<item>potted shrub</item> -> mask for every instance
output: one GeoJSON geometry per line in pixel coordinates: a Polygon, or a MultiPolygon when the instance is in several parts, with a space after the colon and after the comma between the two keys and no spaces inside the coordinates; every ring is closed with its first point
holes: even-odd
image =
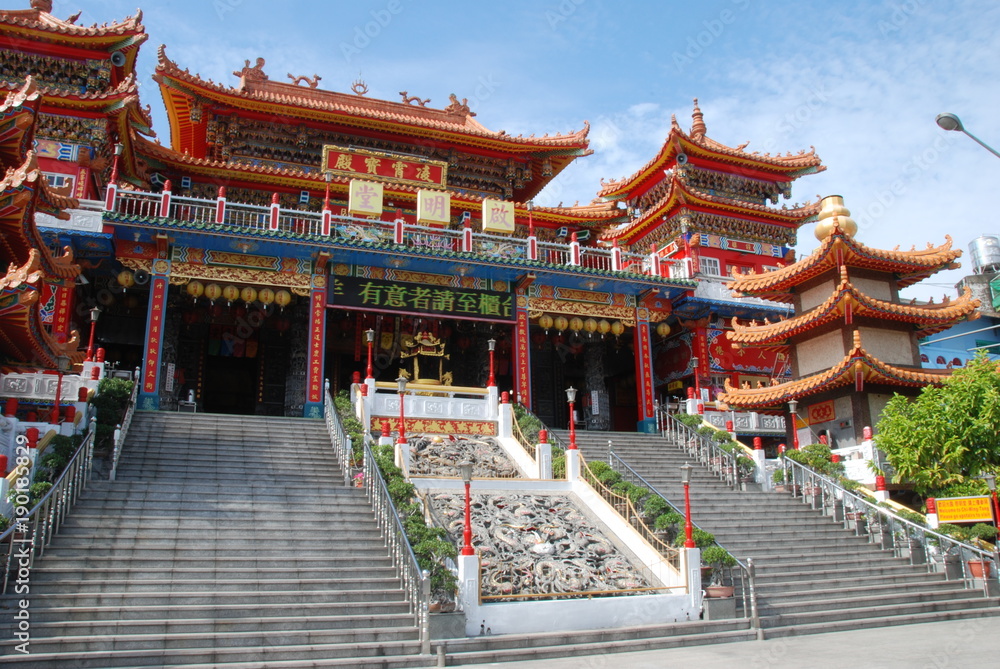
{"type": "MultiPolygon", "coordinates": [[[[968,542],[979,548],[987,548],[987,543],[996,539],[997,531],[996,527],[983,523],[979,523],[965,530],[968,542]]],[[[991,562],[981,558],[979,559],[969,560],[967,563],[971,577],[976,578],[990,578],[991,574],[991,562]]]]}
{"type": "Polygon", "coordinates": [[[719,598],[733,596],[734,588],[732,584],[724,585],[725,570],[735,566],[738,562],[728,551],[717,545],[712,545],[702,549],[701,560],[703,566],[709,568],[709,584],[703,588],[707,597],[719,598]]]}
{"type": "Polygon", "coordinates": [[[675,511],[669,510],[656,517],[654,524],[654,530],[658,535],[661,540],[668,544],[674,541],[684,523],[684,519],[682,515],[675,511]]]}

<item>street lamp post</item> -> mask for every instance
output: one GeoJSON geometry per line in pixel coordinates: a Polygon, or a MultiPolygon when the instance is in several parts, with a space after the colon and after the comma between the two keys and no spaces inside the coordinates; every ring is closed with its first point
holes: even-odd
{"type": "Polygon", "coordinates": [[[1000,158],[1000,153],[970,133],[965,128],[958,116],[952,113],[941,113],[935,119],[938,126],[945,130],[961,132],[965,134],[994,155],[1000,158]]]}
{"type": "Polygon", "coordinates": [[[696,393],[696,399],[700,401],[701,397],[700,387],[699,370],[699,359],[696,355],[691,357],[691,362],[693,366],[694,374],[695,389],[696,393]]]}
{"type": "Polygon", "coordinates": [[[92,362],[94,355],[94,347],[96,324],[101,313],[101,309],[95,305],[90,311],[90,331],[89,342],[85,362],[92,362]]]}
{"type": "Polygon", "coordinates": [[[691,509],[689,489],[690,487],[690,479],[692,467],[689,463],[685,463],[681,468],[681,478],[684,489],[685,509],[685,539],[684,548],[694,548],[696,545],[693,539],[693,525],[691,519],[691,509]]]}
{"type": "MultiPolygon", "coordinates": [[[[994,523],[1000,531],[1000,504],[998,504],[998,500],[996,480],[996,476],[992,473],[988,473],[979,477],[986,481],[992,500],[994,515],[994,523]]],[[[1000,550],[1000,542],[998,542],[998,550],[1000,550]]]]}
{"type": "Polygon", "coordinates": [[[799,450],[799,440],[797,434],[797,411],[798,401],[793,399],[788,402],[788,404],[791,422],[792,436],[792,444],[794,449],[799,450]]]}
{"type": "Polygon", "coordinates": [[[487,385],[487,387],[492,387],[496,385],[495,378],[495,356],[496,340],[492,338],[486,343],[488,344],[489,358],[489,375],[487,385]]]}
{"type": "Polygon", "coordinates": [[[375,331],[371,328],[365,331],[365,335],[367,344],[367,374],[366,378],[373,378],[373,344],[375,335],[375,331]]]}
{"type": "Polygon", "coordinates": [[[397,386],[400,404],[400,416],[399,435],[397,443],[402,444],[406,444],[405,431],[405,426],[404,401],[407,382],[407,378],[401,375],[397,380],[397,386]]]}
{"type": "Polygon", "coordinates": [[[566,391],[567,398],[569,409],[569,444],[567,447],[568,450],[573,450],[577,449],[576,438],[574,414],[575,412],[575,402],[577,391],[574,387],[570,386],[566,391]]]}
{"type": "Polygon", "coordinates": [[[472,545],[471,506],[471,494],[470,490],[473,467],[473,463],[467,460],[457,463],[457,467],[464,483],[465,495],[463,545],[460,555],[469,556],[475,555],[475,551],[472,545]]]}

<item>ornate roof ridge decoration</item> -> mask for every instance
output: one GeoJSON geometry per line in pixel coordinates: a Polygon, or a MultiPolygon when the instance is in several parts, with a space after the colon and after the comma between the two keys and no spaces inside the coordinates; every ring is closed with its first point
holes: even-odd
{"type": "Polygon", "coordinates": [[[56,368],[57,356],[65,355],[76,363],[83,359],[85,351],[78,350],[80,332],[72,330],[66,342],[57,341],[42,324],[38,304],[40,292],[40,283],[44,280],[45,272],[42,266],[42,257],[37,249],[32,249],[25,263],[21,267],[12,262],[6,274],[0,281],[0,296],[4,305],[0,319],[0,348],[10,359],[37,362],[44,367],[56,368]]]}
{"type": "Polygon", "coordinates": [[[178,65],[166,56],[164,44],[158,49],[158,62],[154,77],[162,86],[178,87],[164,83],[163,78],[170,78],[198,88],[201,95],[208,97],[212,92],[226,96],[231,104],[236,100],[268,103],[310,111],[317,111],[349,117],[353,116],[389,123],[400,123],[535,148],[587,148],[590,125],[586,120],[582,129],[566,134],[539,137],[507,134],[505,130],[491,131],[473,119],[467,104],[459,101],[453,94],[451,104],[443,110],[398,102],[368,98],[361,95],[315,89],[270,80],[263,72],[264,58],[257,58],[257,66],[246,65],[240,73],[241,85],[237,88],[203,79],[178,65]]]}
{"type": "MultiPolygon", "coordinates": [[[[105,90],[86,93],[68,93],[65,88],[50,88],[43,82],[35,82],[36,90],[45,96],[69,100],[89,101],[134,96],[138,99],[139,89],[135,73],[128,73],[117,86],[105,90]]],[[[18,90],[15,84],[0,84],[10,90],[18,90]]]]}
{"type": "Polygon", "coordinates": [[[67,20],[59,19],[51,14],[53,2],[33,1],[31,10],[0,10],[0,25],[4,24],[19,28],[44,32],[65,37],[121,36],[131,34],[141,33],[143,42],[147,37],[142,22],[143,15],[139,9],[135,16],[127,17],[120,23],[105,24],[86,27],[75,24],[79,14],[67,20]]]}
{"type": "Polygon", "coordinates": [[[906,387],[921,387],[931,384],[939,384],[951,374],[950,370],[927,369],[904,367],[882,361],[868,353],[862,346],[860,332],[855,330],[853,334],[853,349],[830,369],[792,381],[754,388],[747,387],[737,388],[732,386],[729,380],[725,380],[725,392],[719,394],[719,400],[737,408],[760,410],[765,409],[777,409],[790,400],[797,399],[854,383],[863,382],[906,387]]]}
{"type": "Polygon", "coordinates": [[[75,279],[83,270],[74,262],[71,247],[64,247],[64,255],[56,257],[51,253],[41,237],[34,222],[34,211],[41,211],[65,220],[70,217],[62,209],[79,208],[79,200],[52,193],[38,166],[35,151],[29,151],[20,167],[8,169],[0,183],[0,192],[11,198],[5,208],[0,211],[0,229],[2,236],[0,251],[6,250],[9,254],[7,259],[19,262],[28,258],[32,252],[40,252],[42,265],[47,275],[60,279],[75,279]]]}
{"type": "Polygon", "coordinates": [[[602,187],[597,196],[619,199],[627,196],[626,191],[676,159],[678,154],[696,155],[724,162],[753,166],[763,172],[771,173],[776,177],[785,176],[793,179],[809,171],[818,172],[826,170],[812,145],[809,151],[801,150],[798,154],[772,155],[768,153],[750,152],[745,151],[749,141],[737,147],[730,147],[707,137],[703,114],[700,109],[696,98],[694,103],[693,124],[690,133],[684,133],[674,115],[671,121],[671,128],[659,152],[649,161],[630,176],[616,180],[601,180],[602,187]]]}
{"type": "MultiPolygon", "coordinates": [[[[176,151],[161,144],[137,136],[133,139],[137,152],[188,166],[221,171],[218,176],[229,175],[226,179],[231,179],[233,172],[255,177],[263,176],[289,179],[291,185],[321,189],[327,184],[321,172],[309,172],[300,169],[278,168],[264,165],[256,166],[237,161],[229,162],[206,158],[196,158],[176,151]]],[[[621,217],[621,212],[611,203],[600,202],[568,207],[551,207],[533,206],[533,213],[544,218],[545,214],[585,218],[602,221],[621,217]]],[[[414,195],[423,188],[407,184],[387,183],[385,187],[388,192],[414,195]]],[[[461,193],[446,189],[454,200],[477,203],[496,197],[483,197],[468,193],[461,193]]],[[[349,185],[351,178],[347,176],[333,175],[330,184],[349,185]]],[[[514,202],[516,211],[527,212],[527,202],[514,202]]],[[[263,179],[260,183],[274,183],[263,179]]]]}
{"type": "Polygon", "coordinates": [[[668,190],[651,206],[646,209],[641,216],[625,226],[610,229],[601,235],[602,240],[611,241],[636,236],[645,229],[658,224],[667,213],[678,207],[703,206],[717,212],[721,210],[736,214],[743,213],[761,218],[770,219],[776,223],[797,226],[801,225],[819,213],[820,200],[791,209],[779,209],[751,202],[734,200],[705,193],[688,187],[685,182],[675,173],[670,175],[668,190]]]}
{"type": "Polygon", "coordinates": [[[29,75],[21,85],[9,91],[0,107],[0,113],[5,114],[11,110],[23,107],[27,107],[36,112],[42,96],[38,83],[34,77],[29,75]]]}
{"type": "Polygon", "coordinates": [[[926,249],[918,250],[914,247],[909,251],[875,249],[859,242],[840,228],[839,224],[834,223],[832,231],[811,254],[793,264],[760,274],[752,270],[737,276],[728,285],[735,297],[754,296],[781,302],[791,302],[793,297],[790,291],[797,285],[842,265],[895,273],[897,277],[897,286],[901,288],[914,284],[944,269],[957,269],[962,265],[954,261],[963,254],[961,250],[952,250],[952,237],[945,234],[946,243],[936,247],[929,243],[926,249]]]}
{"type": "Polygon", "coordinates": [[[905,305],[865,295],[849,282],[846,266],[841,266],[841,281],[835,292],[821,304],[810,311],[788,319],[760,324],[754,322],[748,325],[738,324],[736,317],[732,319],[733,332],[728,336],[733,345],[763,346],[784,344],[788,338],[808,330],[842,318],[871,315],[881,319],[913,323],[924,337],[945,330],[964,318],[972,320],[979,317],[977,310],[981,301],[972,298],[971,290],[967,285],[962,295],[954,301],[946,297],[940,304],[905,305]]]}
{"type": "Polygon", "coordinates": [[[35,124],[41,101],[41,95],[38,91],[35,81],[30,75],[21,87],[8,93],[0,107],[0,116],[5,126],[0,133],[0,165],[12,165],[20,161],[31,149],[33,143],[35,124]]]}

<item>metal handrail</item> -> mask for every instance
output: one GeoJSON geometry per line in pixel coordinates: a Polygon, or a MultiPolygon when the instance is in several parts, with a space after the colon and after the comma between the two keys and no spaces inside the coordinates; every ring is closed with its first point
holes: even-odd
{"type": "Polygon", "coordinates": [[[739,484],[739,472],[737,456],[723,449],[714,441],[699,434],[696,430],[678,421],[674,416],[664,413],[662,425],[663,436],[671,440],[680,447],[684,449],[723,481],[731,487],[736,488],[739,484]]]}
{"type": "Polygon", "coordinates": [[[641,513],[627,496],[616,493],[603,484],[590,470],[581,452],[579,456],[581,477],[606,501],[610,504],[626,523],[630,524],[675,570],[680,571],[680,551],[659,538],[644,520],[641,513]]]}
{"type": "MultiPolygon", "coordinates": [[[[91,479],[96,425],[96,418],[91,418],[88,432],[74,454],[48,492],[25,514],[14,514],[12,525],[0,535],[0,550],[5,552],[3,575],[3,584],[0,594],[6,594],[17,548],[17,572],[30,571],[36,557],[43,555],[53,536],[58,531],[70,510],[91,479]]],[[[18,466],[19,476],[27,477],[31,475],[30,466],[18,466]]],[[[28,490],[18,490],[16,502],[20,501],[19,497],[31,495],[28,490]]],[[[19,444],[23,447],[27,440],[22,436],[18,436],[19,444]]],[[[26,502],[17,506],[26,506],[26,502]]]]}
{"type": "MultiPolygon", "coordinates": [[[[974,585],[969,562],[990,563],[995,567],[991,576],[982,576],[983,596],[990,597],[989,581],[1000,579],[1000,565],[997,554],[963,542],[903,518],[891,510],[880,506],[849,490],[833,479],[787,457],[782,460],[787,479],[791,482],[793,496],[800,497],[804,503],[840,519],[846,529],[853,529],[857,536],[866,536],[870,542],[893,551],[894,556],[908,558],[911,565],[926,564],[929,572],[934,566],[933,555],[939,552],[942,556],[953,555],[959,558],[961,578],[969,589],[974,585]]],[[[945,570],[946,578],[951,578],[949,571],[945,570]]]]}
{"type": "Polygon", "coordinates": [[[415,616],[415,621],[420,633],[422,653],[429,654],[430,650],[429,612],[430,588],[429,572],[421,568],[413,551],[370,446],[367,439],[363,445],[364,453],[364,489],[375,513],[376,521],[383,535],[390,557],[400,576],[415,616]]]}
{"type": "MultiPolygon", "coordinates": [[[[744,613],[748,613],[755,629],[759,628],[759,622],[755,578],[755,567],[752,558],[748,558],[746,563],[733,556],[737,567],[741,572],[740,586],[742,604],[744,613]]],[[[628,482],[645,487],[654,495],[658,496],[675,512],[683,516],[683,511],[669,500],[661,491],[648,481],[610,448],[608,464],[628,482]]],[[[716,545],[720,546],[732,555],[731,551],[716,540],[716,545]]],[[[696,523],[692,522],[693,527],[699,527],[696,523]]],[[[737,579],[732,579],[734,586],[737,579]]]]}
{"type": "Polygon", "coordinates": [[[353,446],[351,438],[346,434],[339,419],[334,400],[330,391],[330,383],[328,378],[325,382],[325,395],[324,402],[325,414],[324,418],[331,441],[341,466],[345,485],[351,485],[351,463],[353,459],[353,446]]]}
{"type": "Polygon", "coordinates": [[[117,426],[114,435],[114,440],[112,456],[112,465],[109,474],[109,481],[116,481],[116,473],[121,451],[133,418],[135,409],[139,386],[139,369],[137,368],[134,377],[132,390],[122,422],[117,426]]]}

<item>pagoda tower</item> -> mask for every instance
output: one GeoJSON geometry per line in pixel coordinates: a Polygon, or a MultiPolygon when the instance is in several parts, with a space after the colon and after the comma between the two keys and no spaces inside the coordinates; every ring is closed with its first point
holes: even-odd
{"type": "Polygon", "coordinates": [[[898,292],[942,270],[957,268],[961,250],[952,250],[950,236],[943,246],[907,251],[873,249],[853,239],[858,228],[839,195],[822,199],[815,235],[822,243],[811,255],[789,266],[769,272],[737,275],[729,285],[735,295],[750,296],[794,305],[794,317],[745,325],[733,322],[732,346],[740,350],[767,348],[789,353],[794,381],[771,380],[770,384],[728,384],[720,399],[734,407],[758,411],[786,411],[791,401],[797,402],[797,425],[808,424],[810,442],[825,433],[837,447],[859,443],[864,426],[873,425],[893,393],[915,394],[926,385],[939,383],[950,374],[948,370],[921,369],[918,339],[945,330],[961,320],[978,318],[979,301],[972,298],[968,289],[954,301],[946,297],[939,303],[902,302],[898,292]]]}
{"type": "Polygon", "coordinates": [[[680,260],[687,274],[699,280],[697,289],[672,303],[674,316],[667,327],[668,339],[659,341],[654,352],[658,391],[677,396],[681,385],[722,388],[723,378],[735,383],[754,382],[787,372],[785,359],[765,349],[752,356],[731,355],[729,321],[736,316],[745,321],[789,315],[786,305],[764,300],[733,300],[724,282],[732,273],[763,272],[793,262],[798,227],[816,218],[819,201],[803,205],[777,206],[782,199],[790,199],[792,183],[801,177],[826,170],[815,150],[775,155],[747,150],[749,142],[731,148],[709,137],[704,116],[695,98],[690,130],[685,133],[675,117],[660,152],[630,177],[603,183],[598,195],[605,200],[623,203],[629,216],[624,224],[607,227],[600,240],[638,253],[654,252],[665,260],[680,260]]]}

